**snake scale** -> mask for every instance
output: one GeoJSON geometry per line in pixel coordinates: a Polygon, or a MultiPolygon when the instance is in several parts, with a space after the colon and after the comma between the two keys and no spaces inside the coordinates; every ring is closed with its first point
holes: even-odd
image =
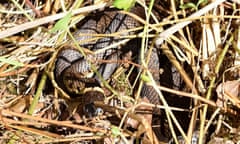
{"type": "MultiPolygon", "coordinates": [[[[129,32],[128,30],[141,26],[142,24],[133,18],[114,9],[107,9],[103,11],[95,13],[85,18],[79,25],[79,29],[74,34],[74,36],[79,43],[79,46],[90,51],[85,51],[86,56],[83,55],[73,43],[69,42],[70,44],[65,45],[58,53],[54,72],[56,81],[61,88],[72,96],[84,95],[86,88],[89,88],[102,85],[100,76],[92,71],[92,64],[104,80],[108,80],[120,64],[115,62],[109,63],[101,63],[102,60],[117,61],[123,58],[121,57],[126,49],[132,51],[138,57],[141,45],[140,43],[129,42],[124,45],[113,47],[105,50],[104,48],[125,39],[122,37],[139,33],[135,31],[129,32]],[[106,36],[99,36],[99,34],[103,34],[106,36]]],[[[173,79],[168,75],[160,75],[159,69],[161,68],[166,69],[168,74],[171,73],[171,65],[166,63],[162,66],[160,65],[160,61],[166,61],[161,55],[158,49],[154,48],[150,56],[148,67],[151,70],[159,71],[154,73],[153,72],[153,77],[159,85],[161,77],[164,86],[164,81],[167,82],[166,86],[171,87],[169,81],[173,79]]],[[[159,97],[155,90],[150,86],[144,84],[141,91],[141,98],[146,97],[152,104],[161,104],[159,97]]],[[[97,93],[89,91],[92,94],[82,98],[88,103],[82,102],[87,105],[96,100],[103,100],[103,92],[97,91],[97,93]]],[[[144,17],[144,13],[143,9],[135,7],[130,11],[140,17],[144,17]]],[[[135,61],[139,63],[139,58],[135,61]]],[[[92,110],[94,113],[95,109],[92,110]]],[[[156,131],[160,132],[159,129],[156,131]]]]}

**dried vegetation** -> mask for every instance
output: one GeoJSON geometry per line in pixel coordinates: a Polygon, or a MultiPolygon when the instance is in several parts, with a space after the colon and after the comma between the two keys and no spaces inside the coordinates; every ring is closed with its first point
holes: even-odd
{"type": "MultiPolygon", "coordinates": [[[[70,0],[66,1],[60,0],[53,1],[47,0],[32,1],[28,0],[22,1],[11,0],[0,3],[0,126],[0,143],[7,143],[121,143],[132,143],[136,137],[135,143],[150,143],[164,143],[163,139],[159,142],[152,134],[152,128],[150,124],[151,115],[146,114],[149,109],[156,107],[166,111],[165,121],[170,120],[168,126],[172,132],[173,141],[177,139],[186,143],[199,139],[199,143],[216,143],[220,144],[229,143],[240,143],[240,121],[239,117],[240,103],[240,56],[240,2],[236,0],[197,1],[193,2],[174,0],[156,1],[154,9],[158,11],[158,15],[153,15],[158,19],[153,23],[147,25],[147,21],[143,21],[145,30],[154,31],[149,34],[142,29],[141,37],[147,36],[155,38],[152,43],[163,51],[170,61],[186,86],[181,89],[170,87],[158,86],[151,78],[151,70],[144,69],[144,73],[139,81],[147,82],[155,88],[161,97],[161,92],[167,92],[183,98],[189,97],[193,100],[188,110],[188,118],[192,120],[188,124],[188,132],[180,133],[175,133],[171,125],[175,125],[178,119],[174,118],[172,111],[182,111],[186,109],[167,102],[157,106],[146,102],[148,100],[139,100],[138,81],[129,82],[131,73],[131,67],[145,68],[144,66],[130,61],[124,61],[125,65],[118,69],[111,79],[111,84],[105,83],[109,86],[104,89],[107,96],[103,101],[96,101],[95,105],[102,108],[103,112],[97,116],[90,118],[83,116],[79,108],[81,104],[77,99],[72,100],[57,84],[54,79],[54,65],[59,48],[62,44],[67,42],[71,31],[76,30],[75,24],[83,20],[85,16],[92,12],[101,11],[106,7],[113,6],[109,0],[87,1],[82,2],[70,0]],[[66,16],[70,10],[72,14],[67,22],[67,28],[64,27],[56,32],[51,32],[56,22],[66,16]],[[186,69],[185,65],[189,66],[190,70],[186,69]],[[108,105],[111,101],[115,105],[108,105]],[[142,115],[140,110],[145,110],[142,115]],[[127,66],[130,70],[125,71],[127,66]],[[189,138],[194,134],[193,139],[189,138]]],[[[136,2],[148,6],[142,0],[136,2]]]]}

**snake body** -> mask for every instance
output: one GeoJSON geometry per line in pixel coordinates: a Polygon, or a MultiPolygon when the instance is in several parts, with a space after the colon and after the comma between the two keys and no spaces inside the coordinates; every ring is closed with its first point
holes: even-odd
{"type": "MultiPolygon", "coordinates": [[[[105,48],[122,40],[124,40],[123,36],[126,36],[138,33],[135,31],[130,32],[126,30],[135,28],[142,25],[138,21],[133,18],[114,9],[107,9],[103,11],[95,13],[85,18],[82,22],[78,24],[79,28],[74,34],[74,36],[79,43],[80,48],[85,48],[85,56],[75,47],[73,42],[70,42],[59,51],[55,65],[55,69],[54,73],[57,84],[65,91],[73,97],[81,95],[83,98],[83,103],[89,106],[94,100],[103,100],[104,92],[92,89],[91,91],[87,91],[88,95],[84,96],[86,88],[91,88],[102,85],[102,79],[106,80],[110,78],[119,65],[116,61],[120,60],[125,50],[131,50],[137,58],[136,62],[140,64],[139,52],[141,45],[140,43],[129,42],[124,45],[117,46],[106,49],[105,48]],[[109,63],[102,63],[103,60],[113,61],[109,63]],[[96,71],[93,71],[93,65],[96,71]]],[[[165,55],[161,53],[159,49],[153,48],[149,58],[148,67],[149,71],[153,70],[152,75],[157,84],[171,88],[180,90],[182,83],[179,73],[174,71],[175,70],[171,63],[165,55]],[[165,70],[161,75],[159,71],[161,69],[165,70]]],[[[144,83],[140,94],[142,98],[146,97],[150,103],[158,105],[161,104],[159,96],[153,87],[144,83]]],[[[189,103],[189,99],[183,102],[182,98],[172,94],[164,93],[166,99],[171,106],[175,105],[183,108],[187,108],[189,103]]],[[[161,124],[161,129],[164,124],[159,122],[160,116],[164,118],[164,114],[160,114],[160,109],[155,108],[152,112],[158,116],[153,117],[153,124],[161,124]]],[[[184,112],[176,113],[181,125],[187,124],[186,117],[188,117],[188,113],[184,112]]],[[[141,17],[144,17],[143,9],[133,8],[131,12],[141,17]]],[[[161,136],[164,130],[160,131],[159,128],[154,128],[156,135],[161,136]]],[[[93,113],[97,110],[91,106],[85,111],[93,113]]]]}
{"type": "MultiPolygon", "coordinates": [[[[116,10],[108,9],[89,16],[79,24],[79,29],[74,34],[74,36],[79,43],[80,48],[85,48],[85,57],[71,41],[59,51],[55,65],[55,72],[54,72],[56,81],[59,86],[73,97],[78,96],[82,97],[84,106],[85,114],[92,116],[96,114],[97,108],[90,104],[97,100],[103,100],[104,96],[104,92],[92,88],[97,86],[102,87],[102,79],[106,80],[110,78],[120,64],[115,62],[121,59],[126,50],[130,50],[138,58],[134,61],[141,64],[139,55],[141,44],[133,41],[130,41],[124,45],[113,47],[107,49],[105,48],[120,41],[124,40],[123,36],[137,34],[136,30],[131,32],[127,31],[142,25],[139,22],[133,18],[116,10]],[[102,63],[103,60],[113,61],[109,63],[102,63]],[[93,65],[96,71],[93,71],[93,65]]],[[[173,68],[169,60],[156,48],[152,48],[148,64],[148,70],[153,71],[152,75],[157,84],[160,84],[167,87],[172,88],[176,85],[178,87],[182,84],[176,81],[180,76],[174,76],[173,68]],[[160,75],[159,69],[163,69],[165,71],[160,75]]],[[[142,98],[147,98],[149,102],[156,105],[160,105],[161,103],[159,96],[155,89],[151,86],[144,83],[140,94],[142,98]]],[[[153,128],[155,134],[159,137],[166,132],[161,119],[160,116],[164,117],[159,108],[153,108],[153,119],[152,124],[161,125],[161,132],[159,127],[153,128]]],[[[173,95],[169,94],[164,94],[170,105],[174,105],[177,101],[177,105],[182,105],[179,98],[177,98],[173,95]]],[[[142,9],[135,8],[130,11],[141,17],[144,17],[142,9]]],[[[179,119],[183,118],[183,123],[186,123],[187,113],[179,113],[179,119]]]]}
{"type": "MultiPolygon", "coordinates": [[[[101,75],[104,80],[108,79],[114,71],[118,65],[115,63],[100,64],[100,60],[108,60],[117,61],[121,53],[120,48],[116,47],[104,50],[96,54],[86,54],[86,58],[72,45],[70,46],[66,46],[59,52],[55,66],[55,77],[58,83],[62,88],[68,92],[73,93],[77,91],[81,93],[86,85],[96,84],[96,83],[100,84],[100,79],[97,75],[92,72],[91,64],[95,66],[98,71],[101,75]],[[73,82],[77,80],[79,82],[73,82]]],[[[139,26],[139,23],[131,17],[124,14],[122,14],[115,10],[106,10],[106,11],[96,14],[87,18],[85,22],[81,25],[78,31],[74,33],[74,36],[79,43],[80,46],[87,49],[92,51],[93,53],[121,40],[122,40],[121,36],[124,36],[132,34],[132,32],[122,32],[123,30],[127,30],[139,26]],[[100,38],[95,35],[102,34],[108,35],[116,32],[121,32],[118,36],[114,37],[106,37],[100,38]]]]}
{"type": "MultiPolygon", "coordinates": [[[[126,31],[135,28],[141,25],[138,21],[131,17],[116,10],[108,9],[101,12],[91,15],[84,19],[84,21],[78,24],[79,28],[74,34],[74,36],[79,43],[80,47],[84,48],[92,52],[90,53],[86,52],[85,58],[79,51],[73,43],[66,45],[59,51],[55,65],[55,79],[59,86],[73,97],[81,95],[84,95],[86,88],[93,87],[101,85],[101,79],[107,80],[114,72],[119,65],[115,62],[120,59],[121,59],[121,55],[128,49],[132,49],[132,51],[137,51],[140,49],[140,45],[137,43],[129,43],[115,47],[104,50],[103,49],[110,45],[118,42],[125,39],[121,37],[136,34],[135,30],[131,32],[126,31]],[[101,77],[91,70],[93,65],[96,69],[96,70],[101,77]],[[109,63],[101,63],[102,60],[116,61],[109,63]],[[112,35],[115,33],[114,37],[112,35]],[[98,36],[100,34],[103,36],[98,36]],[[100,52],[96,52],[100,50],[100,52]]],[[[88,99],[88,104],[94,101],[103,99],[102,92],[97,91],[97,94],[86,97],[82,96],[84,100],[88,99]]],[[[134,8],[130,11],[137,15],[142,17],[143,10],[138,8],[134,8]]],[[[83,103],[87,103],[83,101],[83,103]]]]}

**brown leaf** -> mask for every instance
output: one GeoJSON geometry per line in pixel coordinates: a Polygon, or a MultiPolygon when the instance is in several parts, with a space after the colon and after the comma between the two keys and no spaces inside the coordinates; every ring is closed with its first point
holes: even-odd
{"type": "Polygon", "coordinates": [[[218,98],[216,102],[216,104],[220,107],[221,107],[225,106],[227,101],[230,101],[231,102],[239,108],[240,108],[240,102],[239,98],[240,92],[239,94],[240,90],[240,81],[236,80],[232,81],[229,81],[219,84],[216,90],[218,98]]]}

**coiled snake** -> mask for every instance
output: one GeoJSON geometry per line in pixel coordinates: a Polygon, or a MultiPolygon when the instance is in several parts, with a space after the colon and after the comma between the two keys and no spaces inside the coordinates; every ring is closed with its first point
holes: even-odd
{"type": "MultiPolygon", "coordinates": [[[[100,64],[99,62],[102,60],[110,60],[114,61],[118,60],[121,53],[120,46],[115,47],[104,50],[95,54],[88,54],[84,57],[73,45],[68,45],[59,52],[55,68],[55,77],[58,83],[63,89],[72,94],[77,93],[82,93],[85,85],[100,83],[100,78],[92,72],[91,64],[95,66],[98,71],[101,75],[104,80],[108,79],[117,67],[117,63],[100,64]],[[69,84],[72,77],[78,77],[78,83],[72,82],[73,85],[69,84]]],[[[122,14],[115,10],[106,10],[106,11],[96,14],[85,19],[85,21],[81,24],[80,28],[74,35],[80,46],[89,50],[93,53],[102,49],[114,43],[118,42],[124,39],[120,36],[126,36],[134,32],[123,32],[126,30],[139,26],[139,23],[131,17],[126,15],[122,14]],[[97,35],[101,34],[110,35],[117,32],[119,32],[118,36],[114,36],[99,38],[97,35]]]]}
{"type": "MultiPolygon", "coordinates": [[[[61,88],[72,96],[81,95],[85,94],[86,88],[97,86],[101,86],[101,78],[96,73],[92,71],[93,65],[104,80],[107,80],[113,73],[119,65],[115,61],[121,59],[121,54],[130,49],[136,56],[141,47],[140,43],[134,43],[128,42],[127,44],[107,49],[103,49],[124,39],[125,38],[122,37],[138,33],[135,31],[129,32],[128,30],[141,26],[141,23],[140,23],[132,17],[131,17],[116,10],[108,9],[106,11],[100,12],[88,17],[80,24],[80,28],[74,34],[74,36],[79,43],[80,46],[92,52],[86,51],[85,50],[86,56],[79,52],[79,50],[73,45],[75,44],[65,45],[60,51],[57,57],[57,60],[55,64],[55,77],[56,81],[61,88]],[[111,63],[101,63],[102,60],[107,60],[114,61],[111,63]],[[99,34],[110,35],[101,37],[102,36],[99,34]]],[[[148,98],[151,103],[156,104],[160,104],[160,100],[157,94],[151,86],[144,85],[142,89],[141,96],[148,98]]],[[[151,56],[149,63],[149,69],[159,70],[159,57],[156,49],[154,49],[151,56]]],[[[82,98],[90,103],[96,100],[101,100],[104,96],[98,90],[97,94],[93,94],[89,96],[82,98]]],[[[130,11],[143,18],[143,10],[138,8],[134,8],[130,11]]],[[[159,72],[154,74],[155,80],[159,81],[160,76],[159,72]]]]}
{"type": "MultiPolygon", "coordinates": [[[[117,10],[113,9],[108,9],[90,15],[79,24],[79,29],[74,34],[74,36],[79,43],[81,49],[85,48],[82,54],[72,41],[70,42],[59,51],[55,65],[54,73],[57,84],[65,91],[73,97],[78,96],[82,96],[84,105],[88,105],[97,100],[103,100],[104,92],[98,89],[93,88],[97,86],[102,86],[102,80],[106,80],[110,78],[115,71],[120,65],[116,62],[122,59],[122,57],[127,51],[131,51],[136,58],[131,60],[139,64],[139,55],[141,44],[136,41],[130,41],[122,45],[113,46],[115,44],[124,41],[126,36],[133,35],[138,35],[138,31],[129,31],[142,25],[139,21],[128,15],[121,13],[117,10]],[[106,60],[110,62],[104,63],[102,62],[106,60]],[[85,92],[89,95],[84,96],[85,92]]],[[[148,69],[156,72],[152,72],[153,77],[157,83],[170,88],[179,89],[184,86],[179,74],[165,55],[160,53],[159,49],[153,47],[148,64],[148,69]],[[160,68],[164,70],[163,74],[159,73],[160,68]]],[[[142,98],[147,98],[150,103],[157,105],[161,104],[158,94],[152,87],[144,83],[140,94],[142,98]]],[[[187,108],[190,102],[188,98],[183,101],[182,97],[175,98],[176,95],[167,93],[165,97],[170,105],[178,106],[183,108],[187,108]]],[[[181,125],[187,125],[188,123],[187,116],[188,118],[188,113],[184,112],[176,113],[181,125]]],[[[144,18],[144,9],[137,7],[133,7],[131,12],[140,17],[144,18]]],[[[93,115],[95,114],[96,109],[90,106],[86,111],[88,114],[93,115]]],[[[154,122],[154,117],[152,123],[156,123],[161,125],[161,130],[164,124],[159,122],[159,115],[155,119],[158,122],[154,122]]],[[[159,127],[154,130],[159,137],[160,133],[164,133],[165,129],[160,132],[159,127]]],[[[153,109],[153,114],[161,114],[159,109],[153,109]]],[[[162,113],[160,117],[165,116],[162,113]]],[[[187,127],[184,128],[186,131],[187,127]]]]}

